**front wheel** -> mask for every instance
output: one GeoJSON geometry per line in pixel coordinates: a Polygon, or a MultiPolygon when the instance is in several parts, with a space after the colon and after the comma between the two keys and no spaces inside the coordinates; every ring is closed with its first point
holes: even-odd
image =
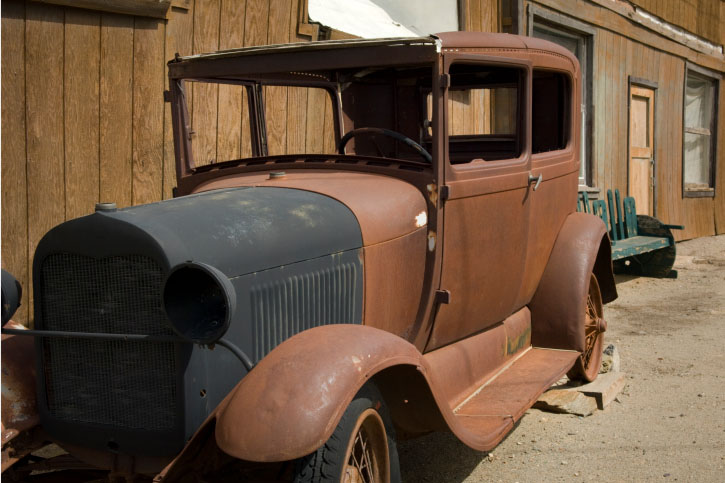
{"type": "Polygon", "coordinates": [[[591,274],[586,298],[583,328],[584,336],[584,350],[567,375],[572,380],[594,381],[598,375],[601,364],[604,334],[606,330],[606,322],[603,317],[603,307],[600,289],[595,275],[591,274]]]}
{"type": "Polygon", "coordinates": [[[297,461],[295,469],[295,482],[333,483],[395,483],[401,481],[393,428],[384,402],[378,390],[372,383],[367,383],[357,394],[346,410],[335,430],[326,443],[315,452],[297,461]]]}

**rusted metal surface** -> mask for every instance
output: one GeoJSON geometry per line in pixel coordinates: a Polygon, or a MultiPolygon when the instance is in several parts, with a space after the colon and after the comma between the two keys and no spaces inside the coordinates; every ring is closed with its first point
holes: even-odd
{"type": "Polygon", "coordinates": [[[491,329],[442,348],[425,354],[425,358],[432,368],[431,379],[438,388],[450,407],[455,407],[464,399],[469,396],[472,389],[493,375],[501,367],[520,351],[530,346],[530,311],[524,308],[491,329]]]}
{"type": "Polygon", "coordinates": [[[615,299],[617,295],[611,268],[611,258],[606,228],[600,219],[592,215],[580,213],[572,213],[567,219],[560,232],[536,293],[529,305],[532,313],[532,343],[538,347],[547,347],[580,351],[584,350],[584,333],[583,329],[587,288],[590,275],[594,273],[599,281],[603,301],[608,302],[615,299]]]}
{"type": "Polygon", "coordinates": [[[598,375],[601,363],[604,340],[604,333],[607,328],[607,324],[603,317],[603,307],[600,289],[595,275],[591,273],[586,296],[584,319],[582,330],[584,337],[584,348],[580,356],[568,374],[569,378],[573,380],[583,380],[589,382],[594,381],[598,375]]]}
{"type": "MultiPolygon", "coordinates": [[[[175,59],[169,66],[179,192],[183,194],[245,186],[292,188],[331,197],[348,207],[361,229],[357,243],[364,269],[363,325],[327,325],[302,331],[276,346],[245,375],[216,408],[210,403],[186,429],[192,432],[207,417],[179,454],[155,477],[159,482],[198,478],[236,460],[270,463],[296,459],[314,452],[330,438],[347,406],[363,385],[372,380],[378,387],[402,436],[413,436],[434,430],[450,430],[472,449],[493,449],[543,390],[569,370],[585,348],[585,301],[592,272],[600,282],[603,302],[616,298],[606,229],[596,217],[574,214],[579,161],[579,65],[567,50],[544,41],[511,36],[463,32],[422,39],[349,42],[246,49],[175,59]],[[349,154],[266,156],[261,109],[249,118],[258,141],[253,157],[196,167],[192,158],[190,125],[181,80],[191,76],[201,80],[255,83],[257,104],[262,101],[260,86],[270,84],[324,87],[336,93],[334,111],[337,134],[377,125],[392,127],[405,139],[419,133],[422,147],[431,154],[432,164],[388,148],[386,143],[348,143],[349,154]],[[517,87],[516,136],[489,160],[476,158],[478,145],[468,146],[473,158],[452,164],[449,151],[449,90],[466,90],[465,77],[456,78],[452,65],[503,65],[505,81],[517,87]],[[565,72],[571,96],[559,112],[568,140],[556,149],[533,154],[530,139],[533,69],[565,72]],[[380,77],[359,83],[354,76],[366,77],[373,66],[383,69],[380,77]],[[403,64],[402,74],[390,67],[403,64]]],[[[154,472],[170,459],[103,450],[102,444],[95,449],[64,445],[80,459],[100,465],[119,475],[154,472]]],[[[299,304],[299,296],[277,297],[265,310],[277,310],[281,304],[299,304]]],[[[249,329],[256,337],[266,337],[264,323],[249,329]]],[[[240,282],[240,300],[248,300],[240,282]]]]}
{"type": "Polygon", "coordinates": [[[238,458],[255,461],[280,461],[304,456],[314,451],[328,439],[347,406],[364,382],[376,373],[388,367],[400,364],[419,366],[423,362],[420,354],[411,344],[387,332],[364,326],[331,325],[305,331],[285,341],[260,362],[250,374],[244,378],[217,410],[216,442],[223,451],[238,458]],[[239,428],[244,428],[244,437],[240,439],[239,428]],[[326,350],[317,350],[324,340],[326,350]]]}
{"type": "Polygon", "coordinates": [[[500,442],[514,423],[520,419],[528,408],[537,400],[540,395],[566,373],[579,355],[576,351],[558,351],[546,349],[530,348],[488,384],[484,385],[469,398],[455,408],[456,417],[460,422],[457,435],[463,433],[466,443],[479,450],[491,450],[500,442]]]}
{"type": "MultiPolygon", "coordinates": [[[[447,428],[468,445],[479,450],[491,449],[505,434],[542,391],[568,370],[579,353],[575,352],[541,350],[529,359],[521,358],[528,350],[522,347],[512,359],[520,359],[519,370],[539,372],[536,377],[509,376],[518,386],[523,399],[508,400],[506,391],[488,391],[486,397],[494,397],[516,410],[507,412],[515,416],[475,419],[456,416],[453,409],[472,402],[478,393],[470,391],[485,385],[487,380],[507,369],[504,356],[492,363],[490,374],[461,374],[461,368],[468,367],[491,347],[491,338],[486,335],[469,342],[466,352],[459,345],[425,358],[411,345],[389,333],[368,327],[339,325],[315,328],[299,334],[280,345],[251,372],[219,406],[190,442],[188,448],[164,471],[163,475],[177,474],[177,467],[186,466],[208,443],[213,427],[217,447],[227,454],[241,459],[255,461],[281,461],[296,458],[312,452],[329,438],[348,403],[366,380],[373,378],[380,386],[394,419],[406,409],[421,421],[418,430],[447,428]],[[333,341],[325,352],[312,350],[322,340],[333,341]],[[406,366],[413,377],[399,378],[393,376],[406,366]],[[450,394],[448,388],[458,382],[461,394],[450,394]],[[553,364],[555,370],[546,370],[547,364],[553,364]],[[245,428],[243,438],[239,433],[239,427],[245,428]]],[[[505,353],[509,344],[528,337],[528,311],[524,310],[505,324],[500,340],[500,352],[505,353]]],[[[417,423],[408,419],[407,427],[414,430],[417,423]]]]}
{"type": "Polygon", "coordinates": [[[283,178],[270,179],[269,173],[232,177],[226,177],[198,186],[196,191],[202,191],[241,186],[260,186],[293,188],[316,192],[334,198],[346,205],[356,216],[360,225],[364,246],[374,245],[407,235],[420,228],[419,215],[427,212],[426,202],[419,190],[410,184],[390,177],[367,173],[333,172],[326,173],[304,170],[286,171],[283,178]],[[393,212],[396,216],[387,216],[393,212]]]}
{"type": "Polygon", "coordinates": [[[364,274],[365,280],[364,323],[371,326],[390,332],[407,340],[411,339],[414,324],[419,307],[425,272],[425,262],[427,251],[427,226],[422,226],[410,234],[384,243],[366,247],[363,252],[365,270],[364,274]],[[390,297],[390,293],[396,293],[395,297],[390,297]]]}
{"type": "MultiPolygon", "coordinates": [[[[27,436],[28,432],[39,424],[39,419],[36,407],[34,341],[29,337],[16,336],[2,334],[2,471],[4,471],[18,460],[37,447],[39,443],[32,437],[27,436]]],[[[10,320],[5,327],[15,329],[24,329],[25,327],[10,320]]]]}

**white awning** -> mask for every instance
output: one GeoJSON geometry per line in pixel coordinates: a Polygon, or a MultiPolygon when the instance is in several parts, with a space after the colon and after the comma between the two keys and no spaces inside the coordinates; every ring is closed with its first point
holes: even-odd
{"type": "Polygon", "coordinates": [[[418,37],[438,32],[458,30],[458,19],[457,0],[308,0],[308,14],[310,20],[331,28],[364,38],[409,37],[418,37]]]}

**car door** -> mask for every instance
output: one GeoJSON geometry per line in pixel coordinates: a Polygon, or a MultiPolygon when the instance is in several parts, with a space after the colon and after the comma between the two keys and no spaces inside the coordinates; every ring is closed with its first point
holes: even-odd
{"type": "Polygon", "coordinates": [[[448,192],[443,211],[444,222],[442,266],[440,288],[451,293],[448,303],[440,305],[426,350],[432,350],[481,331],[501,321],[520,307],[520,290],[526,262],[529,219],[528,183],[530,160],[527,135],[530,117],[526,108],[529,92],[530,65],[525,61],[476,56],[468,54],[452,54],[444,57],[444,65],[449,76],[448,87],[444,92],[446,139],[444,149],[446,153],[444,182],[448,192]]]}
{"type": "Polygon", "coordinates": [[[575,211],[578,181],[580,144],[579,117],[580,113],[577,77],[560,65],[560,59],[551,57],[541,67],[533,66],[532,81],[531,174],[532,182],[529,187],[530,215],[525,273],[517,305],[528,304],[535,293],[559,232],[569,214],[575,211]]]}

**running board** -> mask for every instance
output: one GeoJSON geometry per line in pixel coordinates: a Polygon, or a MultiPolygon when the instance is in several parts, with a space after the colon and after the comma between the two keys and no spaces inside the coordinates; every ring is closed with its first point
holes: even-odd
{"type": "Polygon", "coordinates": [[[539,396],[556,382],[571,368],[578,357],[580,352],[550,349],[530,348],[477,389],[454,409],[455,424],[465,435],[462,439],[477,450],[486,451],[493,449],[506,435],[529,408],[535,403],[539,396]]]}

